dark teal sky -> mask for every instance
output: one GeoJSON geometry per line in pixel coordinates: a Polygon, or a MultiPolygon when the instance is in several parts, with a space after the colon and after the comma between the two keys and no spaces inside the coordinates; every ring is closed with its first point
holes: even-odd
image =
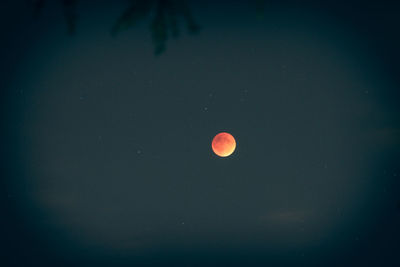
{"type": "Polygon", "coordinates": [[[61,3],[47,3],[38,18],[32,19],[32,10],[21,0],[2,8],[4,31],[2,73],[2,147],[4,214],[3,226],[7,266],[23,266],[33,262],[41,266],[114,266],[138,263],[164,266],[168,264],[187,266],[229,265],[332,266],[375,266],[385,261],[394,265],[399,262],[394,252],[398,250],[400,210],[398,157],[400,133],[398,111],[399,82],[395,67],[400,54],[395,49],[399,7],[391,5],[368,3],[360,7],[354,4],[301,5],[289,2],[265,2],[261,11],[254,2],[189,2],[193,16],[202,29],[196,34],[187,33],[182,20],[180,38],[167,40],[165,53],[155,55],[149,25],[155,9],[150,9],[149,17],[139,20],[138,24],[111,37],[110,30],[118,17],[129,5],[129,1],[78,2],[76,32],[68,36],[61,3]],[[237,139],[237,149],[231,157],[219,158],[212,153],[211,141],[217,132],[228,131],[237,139]]]}

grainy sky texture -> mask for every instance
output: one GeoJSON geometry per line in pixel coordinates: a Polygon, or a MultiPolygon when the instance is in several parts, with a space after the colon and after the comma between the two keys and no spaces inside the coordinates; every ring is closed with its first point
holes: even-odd
{"type": "Polygon", "coordinates": [[[25,1],[6,1],[1,8],[3,30],[2,37],[1,87],[2,159],[2,238],[5,266],[24,266],[34,263],[38,266],[118,266],[135,264],[189,266],[393,266],[400,263],[398,257],[400,231],[399,150],[400,146],[398,61],[399,5],[369,2],[362,5],[329,3],[323,6],[317,1],[304,4],[276,1],[189,1],[188,6],[201,31],[190,35],[183,20],[178,21],[180,33],[176,40],[170,35],[160,51],[152,29],[152,18],[157,15],[157,1],[137,23],[112,35],[110,31],[118,18],[130,5],[130,1],[78,1],[75,9],[64,10],[61,1],[47,1],[38,15],[25,1]],[[237,141],[236,152],[227,158],[217,157],[211,150],[212,137],[222,131],[231,133],[237,141]],[[72,10],[78,15],[75,24],[67,23],[63,16],[72,10]],[[68,34],[68,25],[73,25],[73,34],[68,34]]]}

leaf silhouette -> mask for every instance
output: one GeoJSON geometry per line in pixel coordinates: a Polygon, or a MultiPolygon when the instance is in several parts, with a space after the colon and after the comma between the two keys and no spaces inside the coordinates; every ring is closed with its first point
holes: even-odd
{"type": "Polygon", "coordinates": [[[184,18],[186,22],[187,26],[188,29],[190,33],[197,33],[200,29],[200,28],[195,21],[189,8],[186,2],[187,1],[179,1],[180,3],[181,11],[184,18]]]}
{"type": "Polygon", "coordinates": [[[179,36],[179,32],[177,16],[177,11],[175,6],[173,5],[169,5],[168,7],[167,5],[168,22],[170,26],[171,30],[172,37],[176,38],[179,36]]]}
{"type": "Polygon", "coordinates": [[[188,29],[189,33],[198,33],[199,27],[195,21],[187,4],[187,1],[183,0],[138,0],[133,2],[131,6],[120,16],[112,29],[111,33],[115,35],[121,31],[127,29],[135,24],[138,20],[147,18],[145,17],[154,12],[154,16],[151,20],[150,27],[152,39],[154,46],[154,51],[155,55],[161,55],[166,49],[166,42],[167,42],[169,32],[175,38],[179,36],[178,18],[183,17],[188,29]]]}
{"type": "Polygon", "coordinates": [[[63,3],[64,15],[67,25],[67,32],[71,35],[75,33],[76,31],[76,23],[77,17],[76,12],[77,0],[63,0],[63,3]]]}
{"type": "Polygon", "coordinates": [[[139,1],[133,1],[132,5],[127,9],[126,9],[123,13],[117,20],[111,31],[112,35],[115,35],[121,31],[133,26],[135,23],[141,19],[143,19],[150,13],[151,9],[154,4],[154,0],[143,1],[137,0],[139,1]]]}
{"type": "MultiPolygon", "coordinates": [[[[111,29],[111,34],[114,36],[124,30],[126,30],[133,26],[139,21],[153,14],[154,16],[151,20],[149,29],[150,28],[154,49],[155,55],[161,55],[166,49],[166,44],[169,33],[174,38],[178,37],[180,33],[179,26],[179,17],[183,18],[189,32],[190,33],[197,33],[200,28],[195,21],[186,0],[133,0],[131,4],[119,17],[111,29]]],[[[67,27],[68,34],[73,35],[76,31],[77,11],[76,13],[78,0],[60,0],[63,7],[63,11],[67,27]]],[[[46,0],[26,0],[33,8],[35,16],[39,15],[46,3],[46,0]]]]}
{"type": "Polygon", "coordinates": [[[30,0],[28,1],[29,5],[33,7],[33,11],[34,17],[38,17],[41,13],[45,4],[45,0],[30,0]]]}
{"type": "Polygon", "coordinates": [[[155,55],[159,55],[163,52],[165,51],[166,45],[166,41],[168,37],[167,29],[166,16],[166,11],[165,6],[166,8],[167,1],[158,1],[156,9],[155,17],[152,21],[151,26],[152,37],[154,45],[155,46],[154,51],[155,55]]]}

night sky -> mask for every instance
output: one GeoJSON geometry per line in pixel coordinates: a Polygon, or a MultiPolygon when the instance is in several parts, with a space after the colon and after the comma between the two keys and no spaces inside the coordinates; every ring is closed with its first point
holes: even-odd
{"type": "Polygon", "coordinates": [[[1,93],[0,266],[400,266],[400,72],[400,5],[392,1],[366,1],[361,5],[355,2],[321,1],[163,1],[93,1],[2,1],[0,6],[2,31],[1,42],[1,93]],[[229,157],[219,157],[211,150],[211,141],[218,132],[228,132],[236,138],[236,151],[229,157]]]}

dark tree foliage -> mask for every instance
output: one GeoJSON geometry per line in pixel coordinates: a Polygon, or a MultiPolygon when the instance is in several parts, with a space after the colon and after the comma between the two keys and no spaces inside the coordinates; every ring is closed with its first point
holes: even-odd
{"type": "Polygon", "coordinates": [[[148,1],[133,1],[130,7],[125,10],[122,14],[117,20],[111,31],[112,34],[114,35],[135,25],[139,20],[144,19],[148,16],[154,4],[154,1],[150,0],[148,1]]]}
{"type": "MultiPolygon", "coordinates": [[[[77,17],[76,12],[77,0],[61,0],[63,7],[63,11],[65,19],[67,26],[67,33],[71,35],[75,33],[76,31],[76,23],[77,17]]],[[[34,16],[36,17],[41,14],[41,13],[46,2],[45,0],[28,0],[28,2],[31,6],[33,9],[34,16]]]]}
{"type": "Polygon", "coordinates": [[[257,18],[262,19],[264,17],[265,3],[266,5],[265,0],[256,0],[255,2],[256,8],[256,12],[257,18]]]}
{"type": "Polygon", "coordinates": [[[64,15],[67,25],[67,30],[70,35],[74,34],[76,30],[76,22],[77,18],[76,11],[77,0],[62,0],[63,5],[64,9],[64,15]]]}
{"type": "MultiPolygon", "coordinates": [[[[197,33],[199,30],[199,26],[195,21],[189,8],[186,0],[133,0],[131,4],[121,15],[117,20],[111,30],[111,34],[115,36],[121,32],[134,26],[139,21],[151,17],[150,29],[154,46],[154,53],[158,55],[162,54],[166,48],[166,43],[170,34],[174,39],[178,37],[180,33],[179,24],[179,19],[183,19],[189,33],[197,33]]],[[[77,21],[76,9],[78,0],[61,0],[63,6],[64,14],[67,25],[67,31],[70,35],[76,33],[76,19],[77,21]]],[[[32,7],[35,16],[39,15],[45,5],[46,0],[28,0],[32,7]]]]}
{"type": "Polygon", "coordinates": [[[40,15],[41,12],[44,6],[45,0],[31,0],[31,3],[33,7],[34,16],[36,17],[36,16],[40,15]]]}
{"type": "Polygon", "coordinates": [[[183,0],[137,0],[132,2],[132,4],[119,18],[112,29],[112,34],[115,35],[121,31],[129,28],[135,25],[136,22],[149,16],[152,16],[150,28],[154,45],[154,52],[157,56],[166,50],[166,44],[169,34],[174,38],[178,37],[180,32],[179,30],[178,23],[179,18],[182,18],[186,24],[189,33],[196,33],[199,31],[199,27],[195,21],[187,4],[187,1],[183,0]]]}

